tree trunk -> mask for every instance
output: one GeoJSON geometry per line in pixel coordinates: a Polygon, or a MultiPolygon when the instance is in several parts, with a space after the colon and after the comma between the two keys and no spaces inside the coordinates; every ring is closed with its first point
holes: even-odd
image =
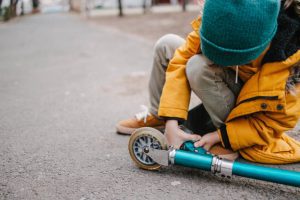
{"type": "Polygon", "coordinates": [[[39,2],[40,4],[39,0],[32,0],[32,9],[33,7],[32,13],[38,13],[39,11],[39,2]]]}
{"type": "Polygon", "coordinates": [[[151,8],[153,4],[153,0],[143,0],[143,10],[144,14],[145,14],[150,11],[150,7],[151,8]]]}
{"type": "Polygon", "coordinates": [[[186,10],[186,8],[187,0],[182,0],[182,11],[185,12],[186,10]]]}
{"type": "Polygon", "coordinates": [[[10,7],[9,5],[10,13],[10,17],[15,17],[16,15],[16,8],[18,0],[10,0],[10,7]]]}
{"type": "Polygon", "coordinates": [[[147,2],[146,1],[148,0],[143,0],[143,10],[144,14],[146,14],[147,6],[147,2]]]}
{"type": "Polygon", "coordinates": [[[124,16],[123,15],[123,11],[122,0],[118,0],[119,14],[120,17],[124,16]]]}
{"type": "Polygon", "coordinates": [[[22,1],[21,4],[21,13],[19,14],[24,15],[25,14],[24,11],[24,1],[22,1]]]}

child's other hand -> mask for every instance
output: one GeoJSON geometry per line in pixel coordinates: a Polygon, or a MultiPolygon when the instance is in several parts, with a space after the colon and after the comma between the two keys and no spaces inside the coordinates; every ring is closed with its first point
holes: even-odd
{"type": "Polygon", "coordinates": [[[206,150],[209,151],[211,147],[220,142],[222,141],[220,139],[217,131],[209,133],[208,133],[203,136],[200,140],[194,143],[194,146],[197,147],[202,147],[206,150]]]}
{"type": "Polygon", "coordinates": [[[178,121],[176,120],[168,120],[166,123],[165,135],[169,146],[172,146],[177,149],[186,141],[190,141],[189,140],[193,141],[197,141],[201,139],[201,136],[193,134],[188,134],[181,130],[178,125],[178,121]]]}

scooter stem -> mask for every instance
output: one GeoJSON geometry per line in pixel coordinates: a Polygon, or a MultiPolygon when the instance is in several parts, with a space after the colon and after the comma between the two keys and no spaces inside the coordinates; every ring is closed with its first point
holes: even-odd
{"type": "Polygon", "coordinates": [[[232,174],[239,176],[271,182],[293,186],[300,187],[300,172],[281,169],[262,166],[246,163],[235,161],[233,162],[225,159],[219,158],[210,154],[199,154],[199,153],[182,150],[174,150],[169,151],[169,160],[171,164],[201,169],[201,170],[210,171],[215,174],[227,178],[231,178],[232,174]]]}

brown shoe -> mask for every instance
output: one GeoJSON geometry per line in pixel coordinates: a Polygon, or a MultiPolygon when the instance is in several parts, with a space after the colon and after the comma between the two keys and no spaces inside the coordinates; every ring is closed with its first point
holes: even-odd
{"type": "Polygon", "coordinates": [[[239,157],[239,154],[236,152],[226,149],[219,143],[219,144],[214,145],[209,151],[211,154],[218,155],[218,157],[227,159],[228,160],[234,161],[235,160],[239,157]]]}
{"type": "Polygon", "coordinates": [[[120,134],[131,135],[136,129],[144,127],[151,127],[160,130],[164,129],[165,125],[165,121],[160,119],[159,119],[148,112],[148,110],[146,107],[142,107],[146,110],[145,111],[137,114],[136,115],[134,118],[132,118],[125,120],[120,121],[116,126],[116,132],[120,134]]]}

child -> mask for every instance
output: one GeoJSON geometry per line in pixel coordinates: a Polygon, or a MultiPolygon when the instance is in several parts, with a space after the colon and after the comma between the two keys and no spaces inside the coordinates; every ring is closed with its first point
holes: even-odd
{"type": "Polygon", "coordinates": [[[161,38],[155,46],[155,52],[153,66],[149,86],[151,111],[137,114],[135,118],[118,122],[117,131],[124,134],[131,134],[135,129],[146,126],[157,128],[165,127],[165,134],[169,145],[179,148],[182,143],[187,140],[196,141],[195,146],[201,146],[209,150],[216,144],[221,142],[224,147],[240,153],[245,159],[256,162],[278,164],[300,162],[300,142],[289,137],[284,132],[293,129],[297,123],[300,116],[300,95],[297,91],[300,81],[299,75],[300,61],[300,21],[298,13],[298,0],[286,0],[280,4],[280,0],[258,0],[254,1],[242,0],[238,1],[232,0],[206,0],[202,17],[192,22],[193,31],[187,36],[186,41],[175,35],[167,35],[161,38]],[[216,130],[207,133],[202,137],[195,134],[187,134],[178,127],[179,123],[187,119],[191,90],[199,97],[216,130]]]}

